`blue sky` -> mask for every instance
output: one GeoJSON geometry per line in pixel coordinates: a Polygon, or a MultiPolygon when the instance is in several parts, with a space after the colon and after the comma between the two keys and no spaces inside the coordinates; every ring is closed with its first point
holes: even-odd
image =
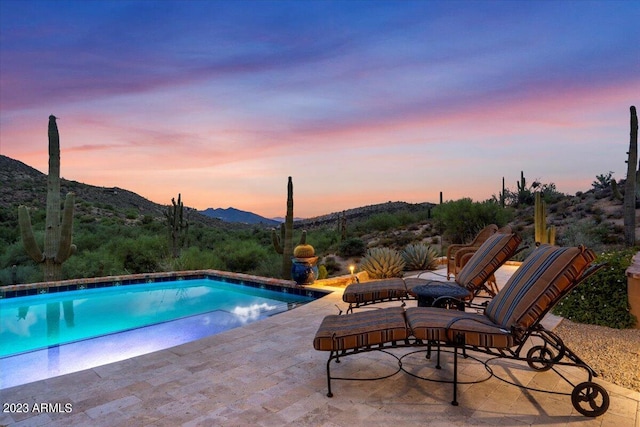
{"type": "Polygon", "coordinates": [[[285,214],[287,176],[293,176],[296,216],[307,217],[385,201],[437,202],[441,190],[446,201],[466,197],[484,201],[500,191],[503,176],[512,190],[522,170],[529,181],[553,182],[564,193],[588,190],[596,175],[613,171],[616,179],[624,178],[629,137],[629,106],[637,105],[640,92],[640,1],[338,1],[98,1],[0,0],[0,152],[46,172],[48,159],[46,129],[49,113],[59,117],[63,177],[91,184],[126,188],[165,205],[180,192],[186,204],[199,209],[230,206],[272,217],[285,214]]]}

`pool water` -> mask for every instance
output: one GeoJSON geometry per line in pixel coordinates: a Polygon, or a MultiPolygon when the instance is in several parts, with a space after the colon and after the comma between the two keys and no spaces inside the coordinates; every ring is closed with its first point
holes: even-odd
{"type": "Polygon", "coordinates": [[[90,368],[182,344],[247,324],[290,309],[316,299],[308,296],[232,284],[209,279],[193,279],[167,282],[120,286],[0,299],[0,389],[62,374],[90,368]]]}

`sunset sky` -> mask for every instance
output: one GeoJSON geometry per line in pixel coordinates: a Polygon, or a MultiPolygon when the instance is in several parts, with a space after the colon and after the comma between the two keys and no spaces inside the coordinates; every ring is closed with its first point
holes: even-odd
{"type": "Polygon", "coordinates": [[[386,201],[437,202],[442,190],[445,201],[468,197],[480,202],[500,193],[502,177],[513,191],[522,170],[529,182],[555,183],[559,191],[571,194],[589,189],[596,176],[613,170],[615,179],[625,178],[629,134],[629,106],[640,104],[640,1],[390,1],[123,1],[60,1],[0,0],[0,153],[47,173],[47,124],[50,113],[59,117],[63,177],[92,185],[125,188],[164,205],[180,192],[186,205],[199,209],[230,206],[269,217],[285,215],[287,176],[293,176],[295,217],[308,217],[386,201]]]}

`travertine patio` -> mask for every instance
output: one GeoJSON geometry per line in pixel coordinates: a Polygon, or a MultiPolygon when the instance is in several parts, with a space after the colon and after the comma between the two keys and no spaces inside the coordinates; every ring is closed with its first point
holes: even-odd
{"type": "MultiPolygon", "coordinates": [[[[640,393],[602,382],[611,397],[610,409],[602,416],[594,419],[586,418],[575,411],[568,396],[526,391],[493,378],[481,383],[461,387],[458,407],[450,406],[451,386],[417,379],[403,373],[380,381],[335,381],[333,398],[326,397],[326,353],[315,351],[311,341],[323,316],[347,308],[341,299],[342,288],[334,288],[335,292],[317,301],[253,324],[194,342],[121,362],[0,391],[0,402],[5,403],[26,403],[30,409],[36,403],[60,403],[59,410],[70,402],[71,412],[13,413],[3,411],[0,415],[0,425],[31,426],[132,426],[143,425],[166,426],[245,426],[249,425],[270,426],[294,425],[298,426],[417,425],[541,425],[640,426],[640,393]]],[[[565,391],[569,390],[553,372],[535,372],[511,362],[498,362],[499,369],[515,381],[565,391]]],[[[370,354],[345,360],[345,370],[383,370],[393,366],[394,361],[370,354]]],[[[515,267],[504,266],[497,282],[502,284],[515,267]]],[[[486,370],[471,366],[467,371],[469,375],[486,376],[486,370]]]]}

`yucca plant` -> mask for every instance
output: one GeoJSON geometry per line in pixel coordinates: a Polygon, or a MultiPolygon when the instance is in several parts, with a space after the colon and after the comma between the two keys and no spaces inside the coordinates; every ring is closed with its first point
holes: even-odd
{"type": "Polygon", "coordinates": [[[401,254],[402,257],[405,262],[405,269],[410,270],[436,270],[438,265],[437,257],[437,253],[431,246],[420,243],[417,244],[410,244],[405,247],[401,254]]]}
{"type": "Polygon", "coordinates": [[[360,263],[360,268],[368,273],[369,277],[373,279],[379,279],[395,277],[401,277],[405,264],[405,262],[399,252],[393,249],[387,248],[372,248],[367,251],[367,253],[360,263]]]}

